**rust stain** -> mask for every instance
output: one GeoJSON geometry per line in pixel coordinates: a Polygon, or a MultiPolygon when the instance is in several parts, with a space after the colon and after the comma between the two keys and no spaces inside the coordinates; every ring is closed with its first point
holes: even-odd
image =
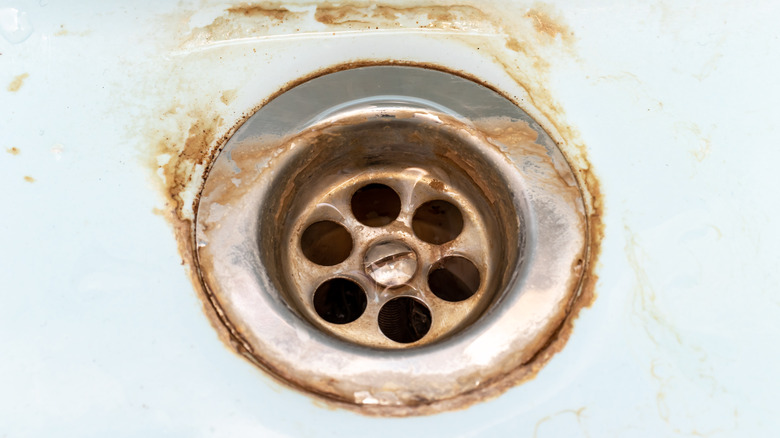
{"type": "MultiPolygon", "coordinates": [[[[624,229],[626,238],[625,253],[628,261],[636,277],[637,285],[637,292],[634,297],[635,301],[634,305],[635,309],[641,309],[643,313],[650,317],[659,327],[663,327],[673,338],[678,344],[682,344],[682,337],[676,329],[674,325],[668,322],[656,304],[656,294],[649,277],[640,261],[641,248],[637,242],[635,234],[624,223],[624,229]]],[[[657,346],[661,345],[662,341],[658,339],[658,335],[652,331],[648,324],[644,324],[643,326],[649,339],[657,346]]]]}
{"type": "Polygon", "coordinates": [[[553,12],[543,5],[538,5],[526,13],[524,17],[531,19],[534,27],[539,34],[554,39],[558,37],[570,43],[574,34],[569,27],[562,22],[559,18],[552,18],[553,12]]]}
{"type": "MultiPolygon", "coordinates": [[[[198,46],[204,42],[209,43],[224,41],[240,38],[251,38],[259,35],[280,34],[294,30],[296,24],[303,26],[307,17],[307,12],[290,11],[279,2],[273,3],[257,3],[249,4],[245,3],[241,5],[227,8],[222,16],[217,17],[212,23],[192,30],[189,34],[181,43],[181,47],[198,46]]],[[[172,17],[175,21],[179,17],[172,17]]]]}
{"type": "Polygon", "coordinates": [[[432,180],[430,184],[430,187],[435,190],[439,191],[443,191],[445,188],[445,186],[443,182],[438,180],[432,180]]]}
{"type": "MultiPolygon", "coordinates": [[[[164,179],[168,192],[169,199],[175,204],[177,215],[181,216],[186,201],[181,196],[187,189],[192,182],[193,170],[197,165],[205,165],[212,151],[212,147],[217,137],[217,131],[221,126],[222,119],[218,116],[210,116],[205,113],[195,114],[195,117],[201,120],[187,128],[187,135],[182,138],[173,134],[161,138],[155,146],[155,157],[164,156],[170,156],[169,160],[159,165],[159,160],[154,160],[154,164],[164,179]]],[[[171,109],[165,114],[174,114],[176,109],[171,109]]]]}
{"type": "MultiPolygon", "coordinates": [[[[310,6],[313,10],[313,17],[318,23],[326,25],[328,31],[334,33],[344,31],[362,30],[411,29],[461,31],[467,33],[495,34],[500,32],[494,19],[480,8],[466,4],[451,5],[405,6],[379,3],[370,5],[321,3],[314,2],[298,4],[302,8],[310,6]]],[[[211,23],[193,30],[182,42],[182,48],[191,48],[200,47],[204,42],[208,44],[240,38],[253,38],[259,35],[281,35],[313,33],[319,37],[320,29],[311,29],[309,12],[286,9],[278,4],[257,3],[228,8],[222,16],[218,17],[211,23]]]]}
{"type": "Polygon", "coordinates": [[[701,143],[699,148],[695,149],[692,153],[695,159],[699,162],[703,162],[709,155],[711,151],[712,145],[710,138],[706,137],[701,138],[701,143]]]}
{"type": "Polygon", "coordinates": [[[248,17],[265,17],[280,21],[284,20],[293,13],[288,9],[281,6],[281,3],[269,4],[250,4],[244,3],[244,4],[226,9],[229,14],[239,14],[248,17]]]}
{"type": "Polygon", "coordinates": [[[24,176],[24,181],[25,181],[29,183],[34,183],[35,181],[35,179],[33,177],[29,176],[24,176]]]}
{"type": "Polygon", "coordinates": [[[164,216],[172,225],[182,263],[202,300],[202,310],[222,341],[241,356],[246,357],[251,348],[226,319],[214,297],[203,285],[200,274],[196,268],[196,253],[194,245],[194,228],[193,219],[187,212],[187,207],[197,208],[198,197],[188,201],[183,195],[197,178],[195,169],[206,164],[216,152],[215,145],[225,142],[240,125],[244,122],[248,115],[236,122],[232,128],[225,128],[222,118],[210,111],[193,109],[182,114],[179,103],[174,103],[170,108],[162,112],[162,118],[171,117],[181,119],[181,124],[177,123],[175,128],[153,130],[150,134],[152,156],[147,161],[162,185],[165,204],[163,208],[155,208],[154,213],[164,216]],[[178,130],[188,123],[192,124],[183,131],[178,130]]]}
{"type": "MultiPolygon", "coordinates": [[[[488,5],[413,6],[405,7],[394,4],[362,5],[346,4],[315,4],[314,19],[334,33],[359,25],[375,29],[412,28],[453,30],[462,31],[447,36],[480,51],[489,60],[502,67],[527,94],[528,100],[504,95],[522,107],[535,109],[547,131],[557,132],[556,142],[570,164],[586,203],[588,248],[584,259],[572,266],[573,271],[582,272],[578,292],[568,307],[568,315],[531,360],[502,376],[481,383],[478,388],[454,398],[416,406],[396,408],[357,405],[320,394],[317,401],[363,414],[381,416],[423,415],[466,408],[475,403],[494,398],[516,385],[531,379],[568,341],[580,311],[593,303],[596,297],[597,267],[604,231],[604,206],[599,180],[587,157],[587,148],[574,127],[565,121],[564,111],[552,95],[547,83],[551,59],[576,56],[573,50],[574,34],[548,7],[537,6],[522,13],[488,5]],[[485,38],[483,34],[490,34],[495,38],[485,38]]],[[[204,304],[202,308],[222,340],[234,351],[267,371],[283,385],[301,389],[267,369],[253,354],[251,347],[242,337],[240,328],[227,319],[197,269],[197,253],[194,247],[193,211],[197,211],[199,189],[211,163],[221,147],[240,125],[260,107],[281,93],[312,78],[340,70],[370,65],[412,65],[446,71],[475,81],[504,94],[499,90],[464,71],[455,71],[436,65],[381,59],[366,59],[327,67],[290,82],[255,108],[226,120],[215,108],[214,102],[229,100],[227,95],[215,92],[212,100],[193,100],[189,103],[173,102],[149,123],[147,135],[153,148],[148,152],[150,167],[160,183],[166,202],[163,213],[173,226],[182,260],[204,304]]],[[[306,32],[306,13],[286,10],[278,4],[258,3],[229,8],[210,24],[193,30],[182,38],[179,47],[185,49],[222,40],[274,33],[306,32]]],[[[181,90],[194,92],[181,82],[181,90]]]]}
{"type": "Polygon", "coordinates": [[[668,393],[680,390],[680,381],[683,380],[698,391],[707,391],[705,398],[714,407],[720,407],[729,402],[718,396],[726,391],[707,365],[708,354],[705,349],[693,343],[669,318],[657,297],[655,288],[645,269],[649,259],[635,233],[624,223],[626,259],[635,277],[635,286],[633,291],[632,318],[644,332],[650,344],[642,349],[652,354],[648,370],[650,377],[657,382],[655,401],[658,417],[679,434],[698,434],[695,429],[683,430],[677,426],[677,420],[686,414],[687,405],[678,403],[680,398],[668,393]],[[695,357],[698,361],[698,375],[681,375],[677,365],[678,357],[695,357]]]}
{"type": "Polygon", "coordinates": [[[506,47],[511,50],[516,52],[520,52],[525,50],[524,46],[517,40],[515,38],[509,37],[506,42],[506,47]]]}
{"type": "Polygon", "coordinates": [[[435,5],[403,7],[379,4],[370,7],[347,5],[326,4],[318,4],[314,16],[318,22],[332,26],[355,24],[370,24],[374,29],[381,28],[406,27],[445,29],[464,29],[483,26],[480,20],[487,18],[481,10],[469,5],[435,5]]]}
{"type": "MultiPolygon", "coordinates": [[[[584,407],[580,407],[579,409],[569,409],[560,411],[542,418],[535,424],[533,436],[535,438],[538,436],[538,432],[541,425],[552,420],[554,418],[559,416],[568,414],[575,416],[580,427],[584,432],[583,423],[583,413],[588,408],[584,407]]],[[[586,436],[589,436],[586,431],[586,436]]]]}
{"type": "Polygon", "coordinates": [[[691,122],[677,122],[674,124],[675,136],[683,141],[691,144],[693,146],[688,150],[697,163],[701,163],[709,156],[712,150],[712,142],[709,130],[705,133],[698,124],[691,122]]]}
{"type": "Polygon", "coordinates": [[[7,91],[12,92],[17,92],[24,84],[25,80],[30,76],[27,72],[22,74],[18,75],[11,81],[7,87],[7,91]]]}
{"type": "Polygon", "coordinates": [[[228,105],[234,101],[237,96],[237,90],[233,89],[231,90],[227,90],[222,92],[220,97],[220,101],[225,105],[228,105]]]}
{"type": "Polygon", "coordinates": [[[11,147],[6,149],[7,152],[12,155],[19,155],[20,151],[19,149],[15,147],[11,147]]]}
{"type": "Polygon", "coordinates": [[[316,9],[314,17],[318,22],[329,25],[351,23],[368,23],[369,16],[365,11],[365,9],[353,6],[335,6],[324,4],[326,5],[319,5],[316,9]]]}
{"type": "Polygon", "coordinates": [[[692,154],[697,162],[703,162],[710,154],[712,147],[712,143],[711,138],[703,133],[701,129],[697,124],[692,123],[685,126],[698,140],[699,146],[691,151],[692,154]]]}

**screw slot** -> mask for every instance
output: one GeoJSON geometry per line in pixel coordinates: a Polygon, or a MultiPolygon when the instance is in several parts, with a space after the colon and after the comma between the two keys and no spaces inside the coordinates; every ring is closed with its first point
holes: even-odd
{"type": "Polygon", "coordinates": [[[397,193],[391,188],[385,185],[373,183],[365,186],[356,191],[352,197],[351,202],[351,208],[356,219],[365,225],[372,227],[379,227],[390,224],[398,217],[401,209],[401,200],[397,193]]]}
{"type": "Polygon", "coordinates": [[[367,304],[367,299],[364,291],[358,284],[350,280],[342,278],[336,278],[326,281],[319,286],[316,290],[313,297],[313,305],[318,315],[327,322],[335,324],[346,324],[355,321],[362,315],[366,308],[367,304]]]}
{"type": "Polygon", "coordinates": [[[473,263],[465,258],[457,256],[453,256],[444,258],[435,264],[429,273],[428,280],[429,289],[439,298],[449,302],[458,302],[466,300],[472,296],[478,291],[480,284],[480,275],[479,271],[473,263]]]}
{"type": "Polygon", "coordinates": [[[411,297],[400,297],[387,302],[381,309],[378,316],[378,325],[383,334],[393,341],[400,343],[410,343],[415,342],[421,339],[428,333],[432,323],[431,313],[427,306],[421,302],[411,297]]]}
{"type": "Polygon", "coordinates": [[[348,230],[343,226],[335,222],[329,221],[320,221],[309,225],[303,233],[301,239],[301,248],[306,258],[315,263],[324,266],[331,266],[339,264],[348,258],[352,250],[353,244],[352,238],[348,230]]]}
{"type": "Polygon", "coordinates": [[[366,271],[372,279],[381,285],[389,287],[396,287],[404,284],[411,280],[417,271],[417,255],[404,243],[397,241],[390,241],[378,243],[369,248],[364,258],[364,263],[366,271]]]}
{"type": "Polygon", "coordinates": [[[434,200],[422,204],[415,212],[412,222],[412,227],[415,234],[418,238],[428,243],[435,244],[442,244],[454,240],[461,232],[463,228],[463,218],[459,209],[454,205],[446,201],[440,200],[434,200]]]}

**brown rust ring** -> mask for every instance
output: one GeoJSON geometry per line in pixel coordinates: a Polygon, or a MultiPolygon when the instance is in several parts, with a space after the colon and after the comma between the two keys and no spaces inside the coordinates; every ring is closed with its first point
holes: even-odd
{"type": "MultiPolygon", "coordinates": [[[[205,286],[211,291],[213,305],[232,326],[233,336],[242,339],[252,359],[288,383],[330,399],[363,406],[368,413],[402,414],[424,406],[455,406],[454,399],[485,389],[534,359],[557,332],[579,290],[588,253],[587,214],[575,175],[547,133],[521,109],[491,90],[462,78],[437,71],[398,67],[378,67],[341,72],[341,80],[354,85],[361,74],[373,84],[384,68],[385,88],[400,87],[405,94],[421,94],[438,89],[430,84],[450,84],[431,99],[419,99],[416,106],[406,106],[402,111],[435,116],[442,125],[479,138],[495,167],[515,179],[518,197],[530,203],[526,216],[534,220],[543,219],[550,225],[562,218],[568,228],[539,234],[533,227],[528,227],[529,247],[514,276],[492,305],[490,312],[469,330],[440,343],[394,354],[391,361],[370,349],[359,349],[324,335],[289,309],[278,286],[264,268],[260,245],[247,245],[247,236],[223,230],[261,230],[260,214],[274,179],[272,173],[290,159],[290,135],[300,138],[301,133],[322,134],[322,120],[334,117],[332,100],[322,103],[311,118],[303,116],[284,124],[272,115],[285,107],[285,96],[294,102],[302,96],[285,93],[256,112],[226,145],[209,173],[198,210],[196,235],[201,274],[205,286]],[[534,259],[545,262],[548,270],[536,277],[531,276],[534,259]],[[409,90],[408,84],[416,81],[398,81],[398,77],[421,76],[416,83],[425,89],[409,90]],[[545,311],[526,305],[546,298],[550,303],[545,311]],[[551,274],[558,279],[553,299],[549,292],[551,274]],[[480,98],[490,99],[490,104],[473,105],[480,98]],[[242,171],[240,183],[235,183],[236,169],[242,171]],[[518,313],[517,309],[533,308],[536,312],[518,313]],[[266,314],[258,315],[256,308],[270,309],[266,314]],[[542,327],[536,332],[527,331],[530,325],[542,327]],[[427,369],[419,365],[427,362],[436,365],[427,369]],[[263,318],[276,317],[273,325],[263,318]],[[247,175],[250,169],[261,171],[247,175]]],[[[290,90],[306,94],[306,86],[290,90]]]]}

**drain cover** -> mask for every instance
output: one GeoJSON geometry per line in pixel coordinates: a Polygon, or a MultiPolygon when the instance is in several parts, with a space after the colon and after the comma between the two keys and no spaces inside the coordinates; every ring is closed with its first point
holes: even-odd
{"type": "Polygon", "coordinates": [[[471,391],[532,359],[560,323],[577,291],[586,251],[586,216],[581,194],[570,168],[548,134],[518,106],[484,86],[449,73],[415,67],[377,66],[342,71],[314,78],[283,93],[256,112],[225,145],[210,169],[201,195],[196,222],[197,253],[202,279],[223,322],[251,359],[290,384],[337,401],[392,410],[437,403],[471,391]]]}

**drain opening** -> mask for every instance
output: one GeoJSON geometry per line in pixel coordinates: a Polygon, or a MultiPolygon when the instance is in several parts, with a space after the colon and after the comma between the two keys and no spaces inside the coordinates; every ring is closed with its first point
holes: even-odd
{"type": "Polygon", "coordinates": [[[400,297],[387,302],[381,309],[378,316],[378,321],[379,327],[383,334],[393,341],[406,344],[415,342],[423,338],[428,332],[431,326],[432,320],[430,311],[426,305],[415,299],[410,297],[400,297]]]}
{"type": "Polygon", "coordinates": [[[372,67],[325,75],[283,93],[262,108],[228,141],[210,169],[197,208],[195,239],[203,284],[214,294],[209,301],[234,335],[249,344],[251,354],[271,372],[298,387],[377,411],[407,414],[424,405],[453,400],[462,393],[477,394],[504,378],[507,370],[528,366],[566,315],[584,270],[576,262],[587,259],[587,210],[573,174],[552,139],[526,112],[488,88],[450,74],[407,67],[372,67]],[[237,168],[249,176],[240,187],[234,182],[237,168]],[[280,151],[271,161],[262,151],[280,151]],[[284,136],[265,135],[269,126],[284,136]],[[541,171],[525,172],[528,162],[541,171]],[[480,330],[467,330],[478,321],[480,330]]]}
{"type": "Polygon", "coordinates": [[[446,201],[440,200],[434,200],[422,204],[415,212],[412,222],[412,227],[415,234],[418,238],[428,243],[435,244],[443,244],[453,240],[458,237],[463,228],[463,217],[459,209],[454,205],[446,201]]]}
{"type": "Polygon", "coordinates": [[[324,282],[316,290],[313,297],[313,305],[318,315],[324,320],[333,324],[346,324],[355,321],[362,315],[366,308],[367,304],[366,294],[358,284],[350,280],[342,278],[335,278],[324,282]]]}
{"type": "Polygon", "coordinates": [[[445,258],[440,261],[432,267],[428,277],[428,284],[431,291],[435,295],[441,299],[450,302],[458,302],[466,300],[473,296],[478,291],[480,284],[480,275],[479,271],[473,263],[467,259],[462,257],[454,256],[445,258]]]}
{"type": "MultiPolygon", "coordinates": [[[[297,308],[323,329],[343,339],[372,347],[394,349],[422,346],[455,333],[476,319],[493,300],[499,278],[494,273],[504,266],[491,266],[491,259],[511,264],[517,249],[497,241],[501,210],[490,204],[481,187],[459,166],[444,166],[423,152],[430,141],[443,150],[468,150],[470,144],[426,124],[381,119],[377,122],[350,124],[339,127],[339,137],[358,150],[319,143],[330,136],[317,135],[308,146],[312,153],[299,149],[306,165],[291,164],[289,169],[308,183],[306,191],[294,192],[284,199],[290,201],[271,210],[289,212],[286,220],[266,222],[281,228],[269,228],[265,235],[286,235],[285,241],[317,242],[302,258],[297,251],[284,251],[283,278],[293,298],[302,297],[297,308]],[[321,323],[328,322],[319,309],[314,309],[310,294],[321,285],[324,278],[349,278],[359,281],[367,299],[366,312],[372,316],[358,323],[343,326],[321,323]],[[458,280],[462,262],[443,263],[457,254],[489,268],[474,274],[474,265],[466,266],[465,280],[458,280]],[[387,125],[394,132],[417,141],[388,147],[381,142],[393,141],[393,137],[381,137],[387,125]],[[441,298],[429,286],[429,267],[436,265],[444,270],[433,274],[434,285],[441,298]],[[382,163],[366,165],[359,153],[382,158],[382,163]],[[337,214],[347,220],[320,221],[306,227],[314,218],[333,217],[337,214]],[[393,301],[402,296],[412,296],[416,301],[393,301]],[[452,197],[447,201],[437,199],[443,191],[452,197]],[[416,218],[400,214],[416,211],[416,218]],[[351,244],[333,248],[343,240],[351,244]],[[447,305],[444,301],[457,302],[457,306],[447,305]],[[417,235],[434,244],[429,246],[417,235]],[[480,291],[480,280],[486,283],[480,291]],[[321,266],[311,266],[311,260],[321,266]]],[[[516,235],[518,229],[508,229],[504,237],[516,235]]],[[[501,200],[498,189],[491,195],[501,200]]]]}
{"type": "Polygon", "coordinates": [[[294,155],[280,171],[276,183],[292,188],[273,192],[268,212],[285,212],[274,216],[264,216],[262,236],[280,236],[283,242],[318,242],[308,254],[268,243],[262,247],[278,266],[278,278],[295,308],[321,329],[347,341],[376,348],[401,349],[427,345],[453,335],[477,320],[493,302],[508,278],[501,273],[517,264],[523,245],[517,212],[500,173],[493,172],[475,141],[458,129],[432,124],[422,118],[408,117],[402,108],[394,118],[350,115],[299,141],[294,155]],[[357,324],[329,325],[313,306],[310,294],[327,278],[354,278],[364,289],[369,317],[357,324]],[[416,310],[417,319],[393,317],[402,302],[388,305],[380,321],[377,317],[389,302],[402,296],[411,296],[417,301],[406,304],[416,310]],[[460,263],[446,264],[441,261],[454,255],[466,258],[474,265],[462,268],[460,263]],[[434,293],[429,284],[430,266],[441,266],[443,270],[433,274],[434,293]],[[468,163],[437,159],[448,155],[469,158],[468,163]],[[320,225],[318,218],[337,218],[320,225]],[[305,185],[296,185],[290,181],[306,181],[305,185]],[[486,267],[475,274],[475,266],[486,267]],[[341,241],[350,243],[334,248],[341,241]]]}
{"type": "Polygon", "coordinates": [[[329,221],[320,221],[312,224],[306,228],[301,237],[301,248],[303,253],[307,259],[317,264],[324,266],[332,266],[340,263],[347,259],[352,251],[353,243],[352,238],[348,230],[343,226],[335,222],[329,221]]]}
{"type": "Polygon", "coordinates": [[[365,186],[356,191],[352,197],[351,204],[352,211],[356,219],[365,225],[372,227],[379,227],[387,225],[394,221],[399,215],[401,208],[401,200],[397,193],[391,188],[383,184],[372,183],[365,186]]]}

